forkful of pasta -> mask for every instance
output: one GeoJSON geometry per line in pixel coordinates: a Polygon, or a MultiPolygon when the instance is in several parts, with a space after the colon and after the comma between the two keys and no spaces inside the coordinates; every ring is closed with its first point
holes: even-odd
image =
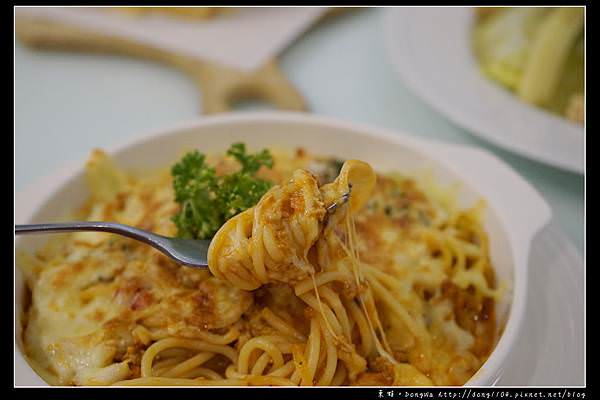
{"type": "MultiPolygon", "coordinates": [[[[74,221],[76,222],[15,225],[15,234],[31,234],[76,232],[80,231],[105,232],[120,235],[144,243],[153,247],[180,264],[188,267],[207,268],[209,264],[209,254],[213,240],[205,240],[189,239],[165,236],[124,224],[114,222],[94,221],[74,221]]],[[[348,184],[348,191],[343,193],[337,198],[330,202],[323,208],[324,216],[331,216],[342,206],[349,202],[352,184],[348,184]]],[[[262,197],[268,199],[269,193],[280,190],[280,186],[275,186],[262,197]]],[[[295,185],[294,179],[286,185],[295,185]]],[[[220,238],[218,231],[214,238],[220,238]]],[[[255,208],[244,211],[247,212],[255,208]]]]}

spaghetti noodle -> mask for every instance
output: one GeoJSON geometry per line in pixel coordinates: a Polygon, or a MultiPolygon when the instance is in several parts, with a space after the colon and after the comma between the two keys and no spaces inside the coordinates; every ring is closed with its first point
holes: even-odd
{"type": "MultiPolygon", "coordinates": [[[[232,218],[216,233],[209,250],[209,272],[182,268],[151,248],[130,240],[101,233],[77,233],[61,238],[34,255],[19,255],[32,296],[22,339],[33,367],[51,384],[103,385],[461,385],[480,368],[494,346],[496,327],[493,306],[499,295],[490,263],[487,237],[481,225],[482,204],[467,210],[459,209],[449,192],[425,182],[420,188],[413,179],[390,175],[376,175],[368,164],[353,160],[344,162],[335,181],[325,183],[336,163],[298,151],[295,156],[277,155],[274,171],[261,171],[266,177],[283,183],[270,189],[255,206],[232,218]],[[342,204],[339,199],[349,192],[349,201],[342,204]],[[335,212],[327,208],[337,202],[335,212]]],[[[96,152],[87,167],[93,196],[82,212],[89,219],[115,220],[167,235],[175,234],[170,218],[177,210],[167,173],[157,173],[146,179],[135,178],[120,172],[102,152],[96,152]]],[[[227,157],[214,159],[217,171],[229,168],[227,157]]]]}

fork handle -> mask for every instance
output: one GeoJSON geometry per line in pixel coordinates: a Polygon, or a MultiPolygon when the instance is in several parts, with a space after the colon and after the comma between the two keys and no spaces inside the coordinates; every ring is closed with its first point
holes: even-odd
{"type": "Polygon", "coordinates": [[[15,225],[15,234],[53,233],[58,232],[93,231],[107,232],[117,234],[141,241],[155,247],[162,245],[156,241],[162,237],[146,231],[122,224],[108,222],[92,221],[77,221],[79,222],[59,223],[33,224],[23,225],[15,225]]]}
{"type": "Polygon", "coordinates": [[[56,223],[21,225],[15,225],[15,234],[55,233],[60,232],[91,231],[96,231],[112,233],[127,237],[148,244],[183,265],[191,267],[204,268],[208,267],[207,258],[207,250],[211,241],[177,239],[167,237],[119,223],[95,221],[82,221],[80,222],[56,223]]]}

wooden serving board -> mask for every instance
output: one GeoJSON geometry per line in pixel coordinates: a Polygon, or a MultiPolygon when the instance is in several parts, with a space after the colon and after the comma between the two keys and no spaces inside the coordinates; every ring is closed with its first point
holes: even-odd
{"type": "MultiPolygon", "coordinates": [[[[269,60],[259,70],[247,72],[163,50],[122,37],[93,32],[60,22],[39,18],[20,15],[16,17],[15,24],[16,37],[24,44],[32,48],[50,50],[90,52],[116,54],[146,59],[170,65],[189,75],[202,93],[202,112],[207,115],[231,110],[235,103],[244,100],[261,100],[272,104],[279,109],[295,111],[307,111],[307,104],[298,90],[288,79],[278,66],[276,59],[269,60]]],[[[338,8],[325,13],[320,20],[339,13],[347,9],[338,8]]]]}

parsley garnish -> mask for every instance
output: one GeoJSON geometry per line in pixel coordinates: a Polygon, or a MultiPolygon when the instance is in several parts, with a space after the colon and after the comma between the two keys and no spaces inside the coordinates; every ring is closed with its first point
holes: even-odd
{"type": "Polygon", "coordinates": [[[184,238],[207,239],[212,238],[218,229],[230,218],[255,205],[267,190],[272,186],[271,182],[255,176],[262,165],[272,169],[273,160],[269,151],[265,149],[255,154],[247,154],[245,144],[241,143],[235,143],[227,150],[227,155],[234,157],[239,163],[241,167],[238,171],[227,175],[217,176],[215,169],[207,164],[204,155],[195,150],[186,154],[179,162],[172,167],[173,185],[176,200],[181,206],[180,211],[172,218],[178,229],[178,236],[184,238]]]}

